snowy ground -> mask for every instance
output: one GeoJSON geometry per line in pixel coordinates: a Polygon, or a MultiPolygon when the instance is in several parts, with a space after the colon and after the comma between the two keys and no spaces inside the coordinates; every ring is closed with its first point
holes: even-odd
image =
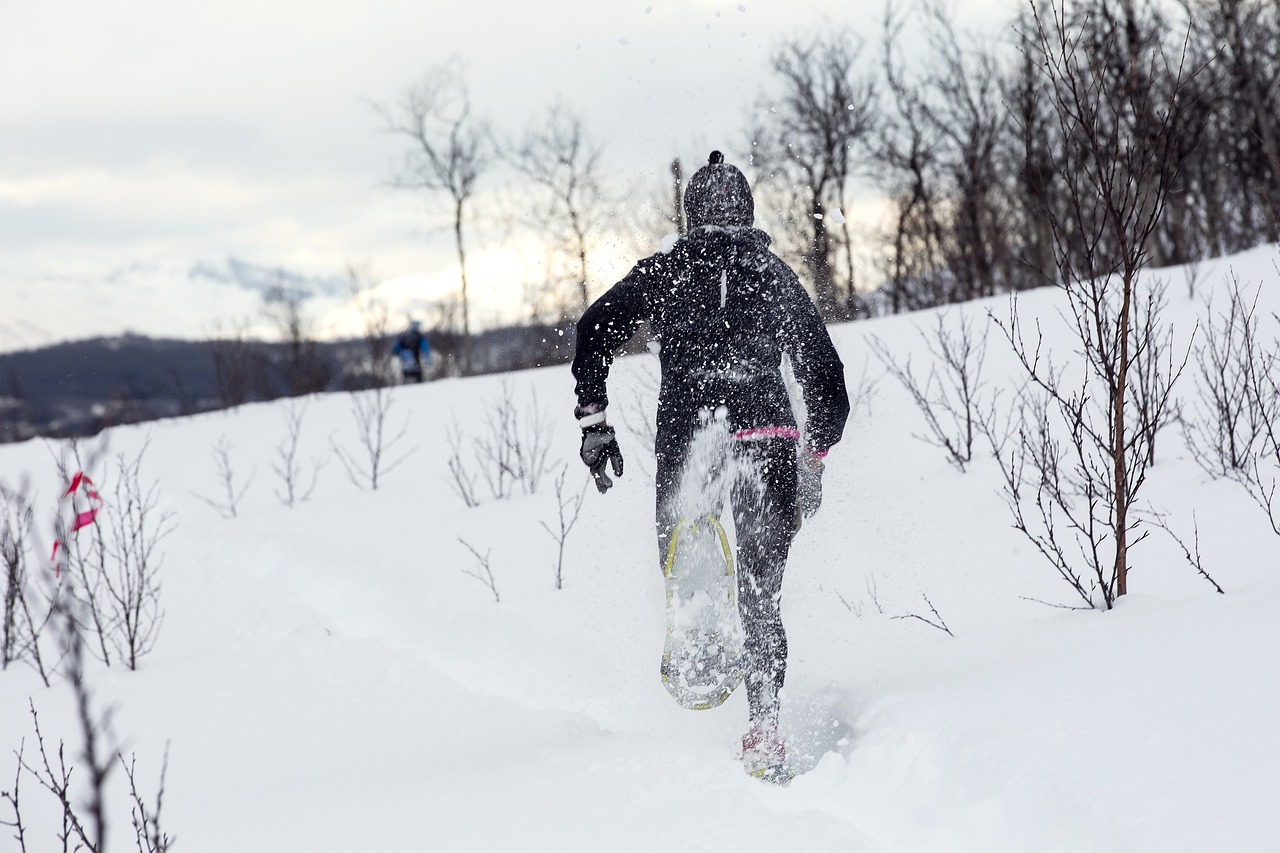
{"type": "MultiPolygon", "coordinates": [[[[735,759],[746,716],[744,695],[709,713],[678,710],[657,678],[663,627],[661,584],[651,530],[651,465],[635,432],[621,430],[628,472],[606,497],[591,491],[566,547],[563,590],[554,589],[557,508],[550,478],[534,493],[466,508],[448,485],[448,425],[478,436],[504,381],[528,417],[534,401],[553,425],[551,459],[574,491],[583,487],[567,367],[396,389],[390,420],[409,424],[402,448],[415,450],[374,492],[358,490],[331,460],[311,501],[289,509],[276,500],[272,456],[284,435],[283,402],[111,431],[109,452],[132,455],[149,439],[143,469],[179,522],[165,544],[163,633],[138,672],[94,669],[91,683],[99,706],[115,705],[115,728],[150,791],[167,742],[172,743],[163,817],[181,851],[637,850],[974,851],[1263,851],[1280,845],[1280,718],[1277,539],[1238,486],[1209,480],[1189,459],[1175,428],[1165,434],[1145,497],[1188,537],[1194,511],[1206,567],[1228,593],[1218,596],[1159,531],[1132,552],[1131,593],[1113,613],[1064,611],[1035,600],[1072,604],[1071,591],[1010,524],[995,462],[984,456],[964,475],[913,434],[924,427],[918,410],[871,356],[866,337],[876,334],[897,353],[923,352],[923,314],[834,328],[852,389],[869,380],[841,444],[830,454],[824,508],[796,540],[783,594],[792,657],[782,721],[798,776],[786,790],[748,779],[735,759]],[[219,496],[210,447],[225,435],[241,480],[254,475],[235,519],[224,518],[200,498],[219,496]],[[459,538],[488,554],[501,601],[465,572],[478,566],[459,538]],[[955,637],[906,615],[930,616],[926,595],[955,637]]],[[[30,698],[47,735],[77,743],[70,692],[21,667],[0,673],[0,787],[12,779],[12,750],[31,737],[30,698]]],[[[303,421],[304,460],[356,442],[349,396],[315,397],[303,421]]],[[[47,511],[57,495],[52,446],[40,441],[0,447],[0,479],[31,473],[47,511]]],[[[631,426],[657,360],[645,355],[620,361],[611,388],[615,419],[631,426]]],[[[1204,294],[1235,268],[1246,285],[1273,276],[1276,249],[1199,266],[1195,286],[1204,294]]],[[[1180,271],[1167,273],[1174,326],[1184,338],[1205,308],[1180,271]]],[[[1057,295],[1043,291],[1022,297],[1021,310],[1053,321],[1057,295]]],[[[1011,367],[1006,343],[993,331],[987,369],[993,381],[1011,367]]],[[[47,816],[47,794],[25,781],[30,824],[47,816]]],[[[113,850],[132,849],[127,811],[113,813],[113,850]]],[[[30,849],[52,849],[52,826],[28,827],[30,849]]],[[[959,311],[1007,313],[1007,299],[959,311]]],[[[1280,308],[1280,294],[1263,291],[1264,310],[1280,308]]],[[[1056,336],[1053,351],[1069,358],[1070,340],[1056,336]]]]}

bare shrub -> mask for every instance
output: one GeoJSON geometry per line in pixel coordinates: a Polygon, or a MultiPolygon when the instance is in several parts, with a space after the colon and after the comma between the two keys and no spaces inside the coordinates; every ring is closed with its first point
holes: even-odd
{"type": "Polygon", "coordinates": [[[1170,528],[1163,514],[1156,514],[1154,523],[1168,535],[1179,547],[1189,565],[1202,577],[1212,585],[1218,594],[1226,594],[1223,589],[1204,567],[1199,545],[1199,533],[1198,524],[1193,513],[1192,519],[1193,533],[1193,540],[1190,546],[1170,528]]]}
{"type": "Polygon", "coordinates": [[[231,460],[231,452],[235,447],[224,433],[210,448],[218,481],[223,496],[215,499],[193,492],[196,497],[215,509],[225,518],[229,519],[238,517],[238,507],[256,474],[256,468],[250,472],[249,477],[242,485],[238,485],[236,472],[231,460]]]}
{"type": "Polygon", "coordinates": [[[490,557],[491,551],[486,551],[483,556],[469,543],[459,537],[458,540],[475,558],[477,565],[475,569],[462,568],[462,573],[475,579],[487,587],[494,598],[496,603],[500,603],[500,597],[490,563],[490,557]]]}
{"type": "Polygon", "coordinates": [[[447,435],[450,446],[449,484],[469,508],[479,505],[477,483],[482,477],[493,499],[508,499],[517,494],[534,495],[552,468],[547,460],[552,438],[552,424],[541,410],[535,393],[527,414],[517,406],[511,384],[503,380],[499,396],[485,401],[483,415],[484,429],[470,440],[474,470],[462,457],[462,433],[455,420],[447,435]]]}
{"type": "Polygon", "coordinates": [[[122,455],[118,457],[113,501],[108,502],[106,513],[111,541],[108,551],[115,569],[103,579],[114,629],[112,637],[117,653],[131,669],[137,669],[138,658],[152,650],[164,615],[160,602],[161,584],[159,578],[165,555],[157,547],[175,528],[173,513],[159,510],[159,488],[155,481],[144,487],[140,473],[141,463],[146,450],[146,445],[129,461],[122,455]]]}
{"type": "Polygon", "coordinates": [[[516,405],[510,383],[503,381],[500,396],[486,403],[486,431],[477,437],[474,444],[478,463],[494,498],[510,498],[518,486],[524,494],[536,494],[543,476],[551,470],[546,461],[550,445],[550,425],[538,406],[536,394],[532,396],[530,416],[525,419],[516,405]]]}
{"type": "Polygon", "coordinates": [[[916,375],[909,358],[901,365],[882,339],[872,335],[870,342],[872,350],[889,371],[906,389],[925,418],[929,434],[915,436],[946,451],[949,463],[963,473],[972,460],[974,441],[983,431],[983,424],[993,418],[994,400],[986,404],[982,399],[985,384],[982,374],[986,353],[988,329],[976,336],[971,316],[964,316],[956,328],[949,328],[946,313],[938,313],[932,334],[918,329],[932,358],[927,376],[922,379],[916,375]]]}
{"type": "Polygon", "coordinates": [[[565,482],[569,466],[563,466],[554,483],[554,490],[558,509],[557,525],[554,529],[544,521],[539,523],[558,545],[555,579],[555,589],[562,589],[563,564],[565,545],[568,536],[578,520],[589,479],[585,481],[583,487],[576,495],[566,493],[565,482]]]}
{"type": "MultiPolygon", "coordinates": [[[[161,588],[160,573],[165,557],[157,548],[175,528],[173,513],[161,510],[158,483],[143,484],[140,470],[148,445],[144,444],[135,457],[117,456],[110,498],[102,503],[102,511],[79,533],[61,523],[56,536],[66,551],[71,596],[82,603],[85,622],[77,630],[90,632],[95,641],[95,653],[106,665],[118,661],[135,670],[141,657],[153,649],[164,614],[160,601],[161,588]]],[[[73,514],[79,514],[73,499],[73,514]]]]}
{"type": "Polygon", "coordinates": [[[468,508],[477,507],[480,502],[477,490],[478,475],[470,471],[462,455],[463,434],[455,419],[450,427],[446,427],[446,438],[450,452],[448,464],[450,486],[468,508]]]}
{"type": "Polygon", "coordinates": [[[1184,421],[1187,445],[1193,458],[1211,476],[1235,480],[1265,513],[1274,532],[1280,535],[1280,508],[1275,497],[1280,478],[1280,341],[1273,335],[1264,340],[1256,313],[1258,292],[1248,300],[1233,275],[1226,310],[1215,314],[1212,299],[1208,304],[1210,318],[1196,353],[1198,397],[1184,421]]]}
{"type": "Polygon", "coordinates": [[[285,437],[276,445],[272,468],[280,480],[281,488],[275,491],[276,496],[285,506],[292,507],[298,502],[308,500],[316,488],[320,471],[328,461],[312,456],[308,478],[298,457],[302,423],[308,406],[306,402],[291,400],[284,404],[282,411],[286,432],[285,437]]]}
{"type": "Polygon", "coordinates": [[[910,612],[890,617],[895,620],[916,619],[953,637],[955,636],[930,600],[927,594],[922,594],[923,599],[929,609],[931,616],[925,616],[914,612],[910,612]]]}
{"type": "Polygon", "coordinates": [[[11,663],[26,661],[36,669],[45,684],[49,686],[49,675],[41,649],[41,636],[53,615],[53,601],[46,597],[42,599],[29,575],[29,555],[32,550],[33,514],[29,496],[29,484],[24,481],[16,489],[0,484],[0,575],[3,580],[3,612],[0,619],[0,669],[7,669],[11,663]]]}
{"type": "Polygon", "coordinates": [[[352,416],[356,426],[359,449],[357,453],[350,452],[331,438],[330,445],[351,481],[358,487],[376,491],[383,477],[401,465],[417,448],[412,448],[402,453],[397,449],[408,431],[408,415],[397,432],[389,434],[388,416],[393,403],[392,395],[386,388],[378,387],[371,390],[352,393],[352,416]]]}
{"type": "MultiPolygon", "coordinates": [[[[64,851],[79,850],[102,853],[108,850],[111,796],[109,779],[118,762],[129,780],[131,822],[135,831],[135,849],[142,853],[165,853],[174,843],[161,825],[160,806],[163,800],[165,774],[162,770],[154,808],[149,807],[137,789],[135,770],[136,755],[126,760],[110,727],[110,712],[98,713],[85,678],[85,646],[79,628],[86,620],[73,610],[81,605],[70,598],[59,602],[56,632],[67,653],[64,673],[73,690],[82,745],[79,757],[69,757],[65,740],[46,741],[33,700],[29,702],[36,752],[28,761],[25,738],[15,755],[17,760],[12,790],[0,790],[0,803],[8,804],[12,820],[0,820],[0,825],[13,827],[18,853],[26,853],[36,830],[24,818],[21,782],[25,777],[32,780],[58,803],[60,821],[53,834],[58,848],[64,851]]],[[[29,849],[50,849],[44,843],[29,849]]],[[[165,769],[169,761],[166,747],[165,769]]]]}

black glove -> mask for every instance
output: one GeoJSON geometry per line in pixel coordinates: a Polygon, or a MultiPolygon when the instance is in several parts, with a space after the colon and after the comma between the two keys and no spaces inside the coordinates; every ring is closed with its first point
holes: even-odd
{"type": "Polygon", "coordinates": [[[805,519],[811,518],[819,509],[822,499],[822,477],[825,467],[820,457],[807,451],[802,451],[797,466],[797,503],[805,519]]]}
{"type": "Polygon", "coordinates": [[[607,463],[611,464],[614,476],[619,477],[623,474],[623,458],[612,426],[601,422],[583,428],[582,441],[580,453],[582,460],[589,468],[599,492],[604,494],[613,484],[606,470],[607,463]]]}

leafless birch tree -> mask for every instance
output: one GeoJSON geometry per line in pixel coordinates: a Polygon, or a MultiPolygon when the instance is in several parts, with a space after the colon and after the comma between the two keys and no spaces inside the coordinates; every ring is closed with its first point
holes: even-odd
{"type": "Polygon", "coordinates": [[[506,158],[516,170],[533,184],[537,191],[529,197],[531,223],[541,232],[550,251],[547,283],[552,301],[570,318],[579,315],[589,304],[589,256],[592,236],[604,211],[606,199],[601,187],[600,162],[603,149],[591,141],[581,117],[564,104],[557,103],[536,119],[506,154],[506,158]],[[565,284],[570,285],[571,301],[560,295],[565,284]]]}
{"type": "Polygon", "coordinates": [[[462,371],[471,372],[471,318],[464,229],[468,219],[468,207],[474,198],[479,180],[492,164],[496,156],[487,126],[473,111],[463,62],[455,58],[427,71],[419,81],[408,89],[395,106],[374,105],[388,132],[407,140],[408,150],[390,180],[393,187],[446,195],[450,206],[450,220],[459,266],[463,345],[462,371]]]}
{"type": "Polygon", "coordinates": [[[757,165],[782,192],[783,206],[794,198],[795,208],[784,214],[801,234],[801,259],[813,285],[816,302],[825,320],[845,319],[852,314],[856,298],[850,261],[842,294],[834,267],[835,238],[843,235],[848,249],[847,218],[836,214],[846,203],[845,196],[854,171],[855,147],[867,141],[874,122],[874,86],[870,78],[857,72],[863,46],[857,36],[847,29],[835,29],[809,38],[784,41],[771,57],[779,92],[769,100],[754,131],[757,165]]]}
{"type": "MultiPolygon", "coordinates": [[[[1083,364],[1057,364],[1044,353],[1042,332],[1026,330],[1014,299],[1008,319],[999,323],[1029,379],[1019,444],[1005,469],[1015,524],[1055,566],[1088,605],[1109,608],[1128,591],[1129,548],[1147,535],[1135,507],[1154,455],[1151,442],[1170,414],[1171,390],[1187,360],[1174,357],[1171,336],[1156,317],[1160,303],[1139,275],[1150,260],[1150,243],[1181,165],[1175,140],[1183,104],[1178,84],[1165,94],[1130,86],[1120,90],[1102,85],[1110,69],[1099,64],[1102,56],[1082,43],[1083,31],[1054,3],[1033,5],[1033,41],[1043,75],[1043,92],[1067,148],[1055,153],[1054,170],[1070,198],[1065,214],[1051,214],[1055,261],[1067,308],[1065,319],[1076,335],[1083,364]],[[1146,414],[1139,407],[1140,388],[1146,389],[1146,414]]],[[[1144,59],[1154,67],[1169,61],[1158,51],[1144,59]]],[[[1185,79],[1180,65],[1171,78],[1185,79]]]]}

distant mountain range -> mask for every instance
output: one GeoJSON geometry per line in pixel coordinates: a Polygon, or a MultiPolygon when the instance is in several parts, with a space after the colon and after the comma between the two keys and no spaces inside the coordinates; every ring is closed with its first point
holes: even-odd
{"type": "Polygon", "coordinates": [[[251,329],[267,326],[262,311],[264,296],[275,286],[305,297],[309,315],[320,318],[332,314],[351,298],[345,277],[334,275],[315,275],[278,266],[259,265],[233,256],[218,260],[167,258],[134,263],[102,277],[34,276],[0,275],[0,352],[10,352],[74,340],[132,334],[158,338],[197,340],[216,334],[219,329],[247,326],[251,329]]]}

